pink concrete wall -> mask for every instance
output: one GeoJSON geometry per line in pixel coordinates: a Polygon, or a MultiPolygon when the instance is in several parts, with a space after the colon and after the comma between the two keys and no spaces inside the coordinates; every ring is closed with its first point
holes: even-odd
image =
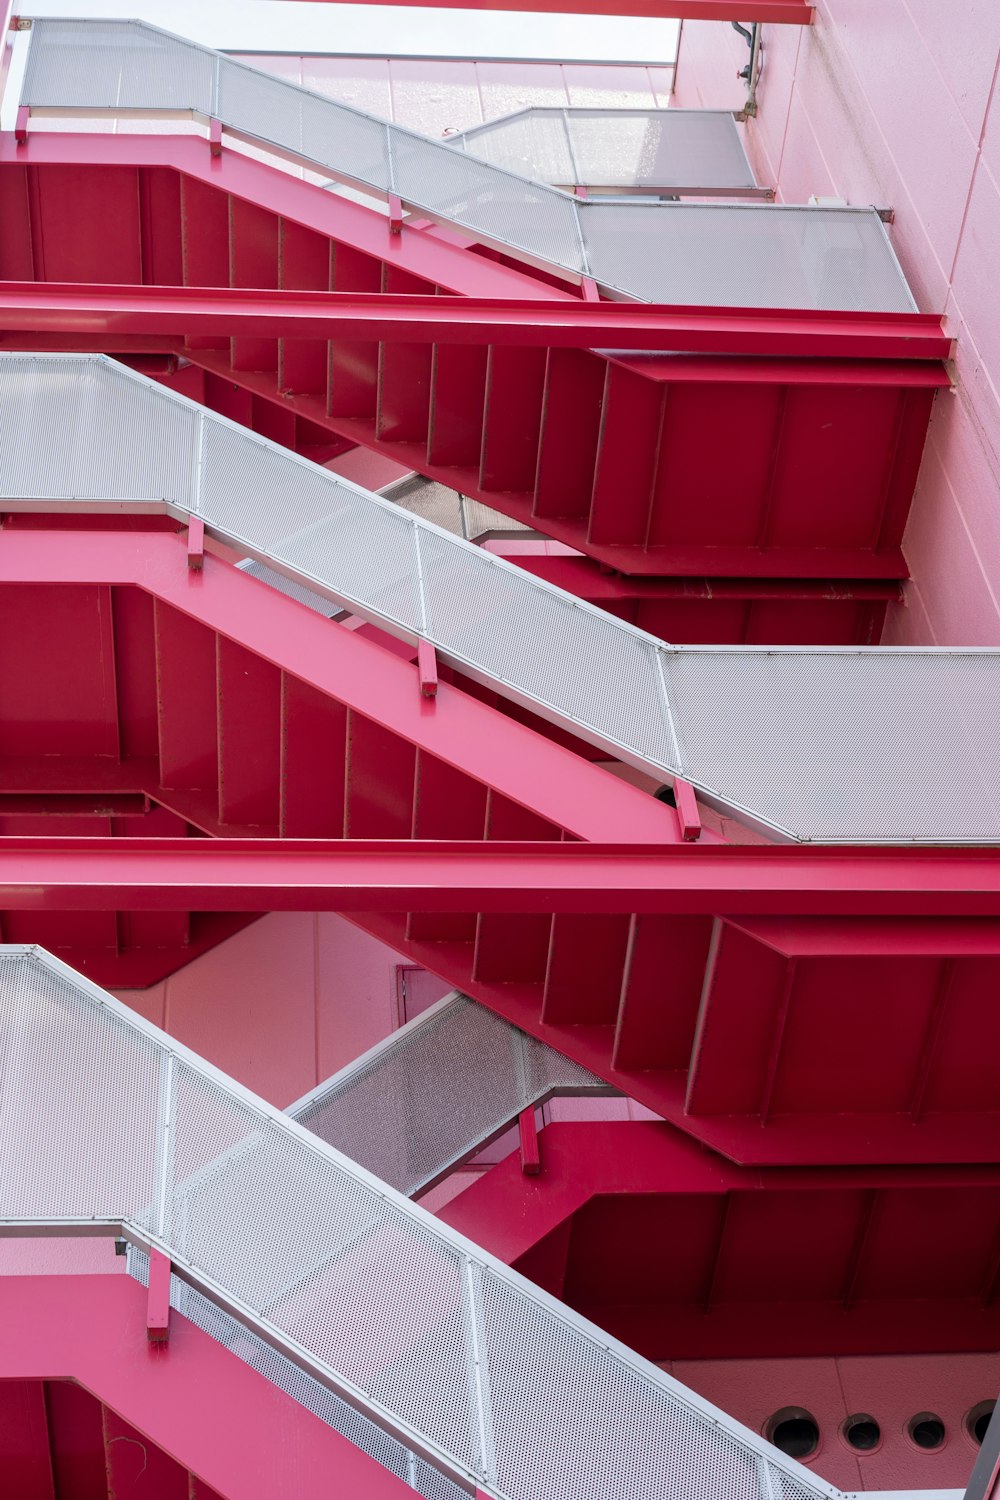
{"type": "MultiPolygon", "coordinates": [[[[1000,645],[1000,324],[996,316],[997,245],[1000,240],[1000,7],[995,0],[971,0],[947,7],[930,0],[819,0],[812,28],[766,26],[757,118],[746,126],[746,145],[760,180],[774,185],[782,202],[804,202],[811,194],[894,208],[893,243],[921,309],[944,312],[957,344],[954,392],[938,396],[905,544],[912,575],[903,607],[890,607],[884,640],[899,644],[1000,645]]],[[[742,39],[721,23],[686,23],[681,33],[675,105],[740,108],[743,88],[735,76],[748,54],[742,39]]]]}
{"type": "MultiPolygon", "coordinates": [[[[281,1109],[386,1036],[397,1024],[396,969],[408,960],[334,914],[279,913],[267,915],[150,990],[120,992],[119,999],[281,1109]]],[[[440,983],[439,996],[448,990],[440,983]]]]}
{"type": "Polygon", "coordinates": [[[570,64],[447,60],[272,56],[256,54],[246,56],[247,63],[433,137],[464,129],[529,106],[665,107],[669,101],[672,70],[667,66],[570,64]]]}
{"type": "MultiPolygon", "coordinates": [[[[121,991],[118,996],[124,1003],[281,1109],[386,1036],[397,1024],[396,968],[408,960],[334,914],[279,914],[267,915],[161,983],[143,991],[121,991]]],[[[111,1240],[101,1238],[55,1239],[0,1239],[0,1275],[106,1272],[124,1269],[124,1260],[115,1257],[111,1240]]],[[[436,980],[438,999],[449,987],[436,980]]]]}
{"type": "Polygon", "coordinates": [[[680,1361],[664,1366],[678,1379],[759,1433],[773,1414],[788,1406],[804,1408],[817,1420],[821,1445],[806,1465],[830,1482],[846,1490],[965,1489],[978,1448],[964,1427],[966,1414],[981,1402],[994,1400],[1000,1384],[1000,1355],[904,1356],[802,1360],[680,1361]],[[845,1417],[862,1413],[874,1417],[882,1430],[880,1447],[860,1456],[851,1450],[839,1431],[845,1417]],[[905,1429],[912,1416],[930,1411],[942,1419],[946,1432],[944,1446],[931,1452],[916,1449],[905,1429]]]}

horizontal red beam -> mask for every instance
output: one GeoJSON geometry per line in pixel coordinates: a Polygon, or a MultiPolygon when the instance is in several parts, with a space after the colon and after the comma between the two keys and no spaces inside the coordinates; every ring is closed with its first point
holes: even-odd
{"type": "Polygon", "coordinates": [[[483,543],[483,550],[512,562],[522,570],[589,601],[605,606],[635,601],[692,601],[705,600],[757,601],[793,603],[803,601],[880,603],[901,601],[902,591],[899,581],[874,579],[776,579],[770,578],[638,577],[610,572],[591,557],[541,549],[552,544],[504,539],[483,543]]]}
{"type": "Polygon", "coordinates": [[[135,910],[400,912],[404,911],[601,912],[978,917],[1000,915],[1000,858],[994,850],[882,849],[709,845],[636,845],[369,840],[319,841],[232,839],[195,840],[155,839],[7,838],[0,840],[0,908],[23,910],[135,910]]]}
{"type": "Polygon", "coordinates": [[[589,348],[799,357],[942,360],[948,357],[951,344],[937,315],[917,313],[881,314],[722,309],[566,299],[538,300],[420,295],[0,282],[0,329],[5,334],[65,335],[75,350],[85,335],[128,340],[212,335],[589,348]]]}
{"type": "MultiPolygon", "coordinates": [[[[814,7],[805,0],[677,0],[611,0],[402,0],[405,5],[420,8],[424,7],[582,15],[604,15],[691,20],[729,20],[808,25],[813,19],[814,7]]],[[[364,0],[370,4],[399,4],[401,0],[364,0]]]]}

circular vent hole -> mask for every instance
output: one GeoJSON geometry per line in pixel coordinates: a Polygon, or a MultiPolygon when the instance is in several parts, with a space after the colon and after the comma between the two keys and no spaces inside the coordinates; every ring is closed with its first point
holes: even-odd
{"type": "Polygon", "coordinates": [[[987,1400],[976,1404],[968,1413],[965,1420],[967,1430],[977,1445],[981,1445],[984,1440],[996,1402],[992,1400],[987,1400]]]}
{"type": "Polygon", "coordinates": [[[765,1435],[777,1448],[788,1456],[797,1459],[803,1459],[815,1453],[819,1444],[819,1428],[813,1416],[802,1408],[789,1407],[780,1410],[771,1417],[765,1428],[765,1435]]]}
{"type": "Polygon", "coordinates": [[[869,1452],[877,1448],[881,1440],[881,1428],[873,1417],[864,1413],[857,1413],[847,1418],[843,1425],[843,1434],[848,1444],[858,1452],[869,1452]]]}
{"type": "Polygon", "coordinates": [[[945,1426],[940,1417],[933,1413],[923,1412],[911,1418],[907,1426],[907,1433],[914,1444],[922,1450],[931,1451],[941,1447],[945,1437],[945,1426]]]}

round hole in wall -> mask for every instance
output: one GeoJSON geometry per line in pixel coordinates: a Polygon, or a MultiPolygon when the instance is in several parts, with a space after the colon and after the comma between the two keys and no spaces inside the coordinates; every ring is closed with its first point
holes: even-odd
{"type": "Polygon", "coordinates": [[[876,1449],[881,1441],[881,1430],[877,1421],[867,1413],[857,1413],[848,1417],[844,1422],[841,1429],[845,1440],[851,1448],[859,1452],[870,1452],[876,1449]]]}
{"type": "Polygon", "coordinates": [[[770,1418],[765,1427],[765,1437],[789,1457],[801,1460],[814,1454],[819,1446],[819,1429],[815,1419],[808,1411],[797,1407],[787,1407],[778,1411],[770,1418]]]}
{"type": "Polygon", "coordinates": [[[940,1417],[931,1412],[921,1412],[912,1417],[907,1424],[906,1431],[914,1445],[925,1451],[932,1451],[938,1449],[943,1445],[945,1437],[945,1425],[940,1417]]]}
{"type": "Polygon", "coordinates": [[[965,1418],[965,1426],[967,1431],[977,1445],[982,1445],[996,1402],[992,1400],[986,1400],[978,1403],[970,1409],[965,1418]]]}

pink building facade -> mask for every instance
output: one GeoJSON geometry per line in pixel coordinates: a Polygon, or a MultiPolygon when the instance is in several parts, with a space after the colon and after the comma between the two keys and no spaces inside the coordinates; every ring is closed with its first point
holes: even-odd
{"type": "MultiPolygon", "coordinates": [[[[114,1255],[106,1212],[28,1213],[8,1184],[0,1262],[12,1333],[0,1352],[0,1457],[27,1500],[263,1500],[271,1493],[410,1493],[520,1500],[966,1494],[1000,1385],[1000,1107],[990,1049],[1000,949],[992,796],[993,647],[1000,646],[1000,360],[994,290],[1000,194],[1000,15],[980,0],[945,18],[917,0],[820,0],[809,24],[764,20],[754,38],[688,5],[675,61],[598,63],[229,53],[292,90],[295,144],[276,102],[259,118],[157,93],[128,51],[108,97],[70,69],[41,85],[17,30],[10,76],[20,104],[0,154],[0,324],[11,364],[0,558],[0,937],[14,949],[38,943],[122,1002],[179,1069],[203,1060],[230,1107],[265,1111],[191,1158],[180,1196],[271,1131],[301,1133],[295,1104],[355,1064],[458,990],[513,1036],[520,1085],[535,1046],[588,1075],[524,1097],[411,1192],[388,1178],[387,1201],[409,1227],[368,1262],[348,1233],[254,1313],[158,1228],[123,1212],[114,1255]],[[455,185],[434,207],[381,172],[380,145],[345,172],[305,143],[303,89],[397,127],[398,171],[412,131],[436,143],[523,111],[637,113],[734,112],[754,184],[697,192],[656,162],[632,190],[538,163],[508,224],[502,181],[455,185]],[[462,1464],[432,1423],[392,1407],[397,1371],[452,1313],[430,1274],[443,1245],[466,1264],[476,1458],[462,1464]],[[518,1289],[613,1361],[612,1387],[497,1313],[494,1350],[524,1338],[540,1421],[514,1375],[485,1394],[475,1281],[508,1266],[518,1289]],[[797,293],[759,290],[753,222],[829,224],[841,297],[802,306],[812,269],[782,245],[797,293]],[[245,1353],[258,1338],[401,1442],[405,1459],[371,1458],[245,1353]],[[684,1447],[621,1393],[660,1372],[726,1448],[684,1447]],[[443,551],[398,565],[379,491],[493,571],[465,576],[443,551]],[[121,408],[57,403],[93,354],[123,366],[121,408]],[[937,656],[931,685],[879,648],[975,648],[972,689],[937,656]],[[628,650],[650,648],[675,760],[639,741],[653,714],[628,650]],[[574,209],[585,258],[530,247],[556,196],[574,209]],[[888,684],[793,676],[800,651],[893,674],[888,684]],[[705,642],[710,665],[738,647],[761,677],[681,676],[705,642]],[[494,1402],[517,1407],[508,1472],[489,1433],[494,1402]],[[410,1323],[358,1312],[374,1285],[397,1294],[410,1323]],[[220,1437],[243,1414],[257,1423],[259,1462],[220,1437]],[[190,1289],[244,1328],[215,1338],[190,1289]],[[51,473],[40,457],[41,413],[58,412],[51,473]],[[349,1324],[360,1356],[337,1367],[329,1350],[349,1324]],[[628,1460],[600,1424],[619,1399],[628,1460]],[[191,456],[168,424],[182,410],[198,427],[191,456]],[[681,214],[727,210],[717,239],[681,214]],[[836,259],[843,224],[867,249],[836,259]],[[298,513],[298,480],[326,498],[298,513]],[[364,514],[358,537],[323,523],[364,514]]],[[[442,1031],[439,1053],[358,1106],[367,1129],[421,1155],[420,1120],[450,1122],[492,1085],[489,1048],[457,1065],[442,1031]]],[[[272,1220],[217,1234],[234,1263],[282,1240],[272,1220]]],[[[13,1090],[37,1022],[3,1011],[13,1090]]],[[[36,19],[29,38],[79,60],[94,43],[36,19]]],[[[426,1359],[434,1419],[465,1401],[426,1359]]],[[[166,1202],[177,1119],[168,1113],[154,1167],[166,1202]]],[[[226,1208],[236,1225],[252,1195],[238,1177],[226,1208]]],[[[80,1063],[81,1136],[97,1115],[80,1063]]],[[[321,148],[343,149],[346,115],[321,148]]]]}

